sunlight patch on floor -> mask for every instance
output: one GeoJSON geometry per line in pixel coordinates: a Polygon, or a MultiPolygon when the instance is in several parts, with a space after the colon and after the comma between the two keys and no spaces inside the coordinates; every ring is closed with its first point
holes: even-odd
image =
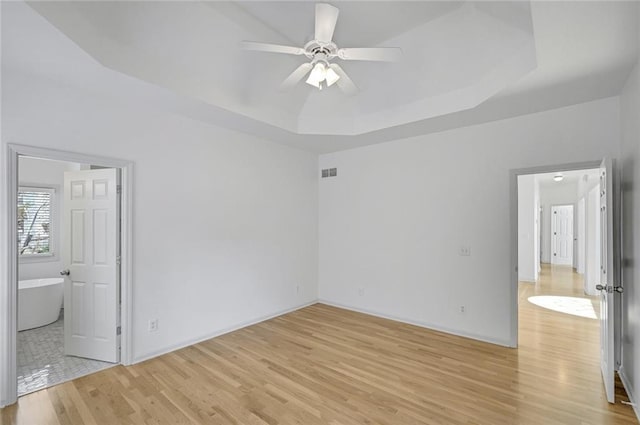
{"type": "Polygon", "coordinates": [[[576,316],[593,319],[597,319],[596,312],[590,299],[584,298],[561,296],[532,296],[528,298],[528,301],[538,306],[555,311],[576,316]]]}

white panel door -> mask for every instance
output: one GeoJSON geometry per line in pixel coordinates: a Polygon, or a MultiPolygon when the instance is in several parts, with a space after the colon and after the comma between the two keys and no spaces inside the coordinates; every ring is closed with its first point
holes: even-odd
{"type": "Polygon", "coordinates": [[[613,206],[612,163],[610,159],[604,159],[600,168],[600,283],[597,287],[600,293],[600,320],[601,350],[601,367],[607,399],[610,403],[615,403],[614,346],[614,296],[617,285],[614,281],[613,234],[613,206]]]}
{"type": "Polygon", "coordinates": [[[117,262],[119,228],[117,182],[117,169],[101,169],[65,172],[64,183],[64,223],[63,260],[67,275],[65,280],[64,313],[65,354],[111,362],[119,362],[119,355],[117,329],[118,324],[119,276],[117,262]]]}
{"type": "Polygon", "coordinates": [[[573,206],[567,205],[565,206],[553,206],[551,211],[552,227],[552,236],[551,240],[552,244],[551,260],[552,264],[567,265],[573,265],[573,206]]]}

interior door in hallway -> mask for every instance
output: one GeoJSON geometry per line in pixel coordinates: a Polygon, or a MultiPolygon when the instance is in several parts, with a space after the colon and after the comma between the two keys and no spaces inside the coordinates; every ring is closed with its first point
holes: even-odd
{"type": "Polygon", "coordinates": [[[119,359],[117,328],[119,320],[119,276],[117,263],[119,234],[117,179],[116,168],[65,172],[64,181],[64,232],[63,259],[66,269],[61,273],[66,275],[64,297],[64,326],[65,354],[117,363],[119,359]]]}
{"type": "Polygon", "coordinates": [[[573,205],[562,205],[560,206],[553,206],[551,212],[551,223],[552,233],[551,241],[552,255],[551,260],[552,264],[565,265],[573,265],[573,205]]]}
{"type": "Polygon", "coordinates": [[[610,403],[615,403],[615,371],[614,364],[615,360],[614,353],[615,342],[614,327],[615,314],[614,307],[614,297],[618,288],[617,284],[614,280],[615,276],[614,264],[613,199],[612,162],[609,158],[602,161],[600,169],[600,242],[600,284],[596,287],[600,293],[600,303],[601,367],[607,399],[610,403]]]}

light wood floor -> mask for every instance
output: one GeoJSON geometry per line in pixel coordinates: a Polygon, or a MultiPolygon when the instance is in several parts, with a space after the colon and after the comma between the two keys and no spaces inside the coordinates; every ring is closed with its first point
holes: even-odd
{"type": "Polygon", "coordinates": [[[567,268],[545,268],[539,285],[521,285],[520,348],[516,350],[483,343],[318,304],[130,367],[119,366],[23,397],[16,404],[0,412],[1,424],[45,425],[50,424],[346,424],[636,424],[631,407],[605,402],[598,364],[598,321],[554,312],[530,304],[526,298],[533,294],[581,295],[579,279],[567,268]]]}

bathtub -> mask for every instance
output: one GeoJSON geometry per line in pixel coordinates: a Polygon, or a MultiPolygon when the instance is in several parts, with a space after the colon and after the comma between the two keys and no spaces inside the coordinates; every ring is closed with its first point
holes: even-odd
{"type": "Polygon", "coordinates": [[[35,279],[19,281],[18,288],[18,331],[40,327],[54,322],[58,319],[63,302],[64,294],[64,278],[46,278],[44,279],[35,279]]]}

